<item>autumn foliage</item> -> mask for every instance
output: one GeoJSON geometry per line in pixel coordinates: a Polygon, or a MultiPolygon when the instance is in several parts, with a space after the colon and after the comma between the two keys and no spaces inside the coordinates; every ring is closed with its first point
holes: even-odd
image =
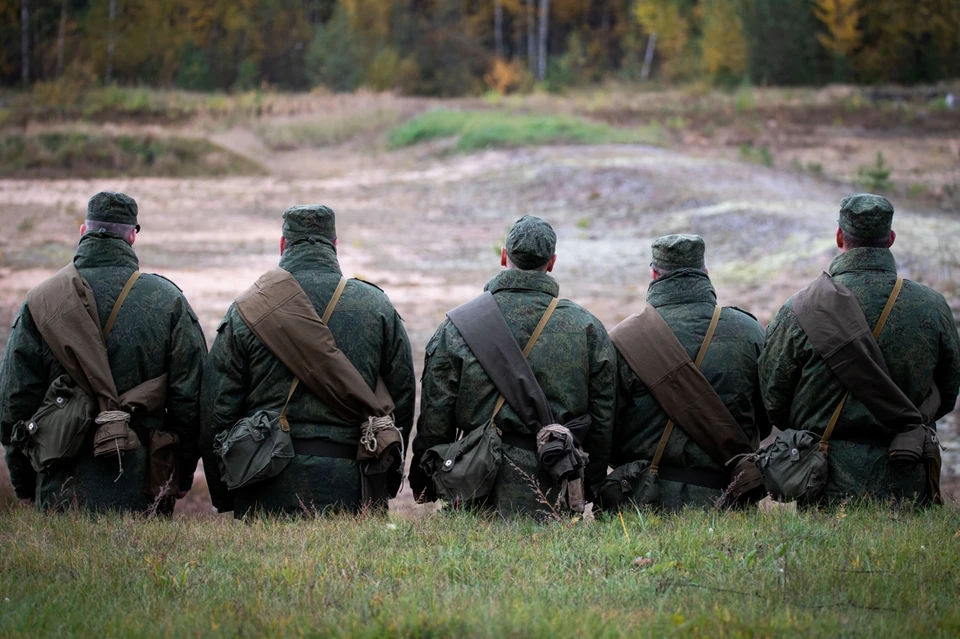
{"type": "Polygon", "coordinates": [[[360,87],[414,94],[457,95],[491,90],[501,93],[531,89],[538,80],[548,90],[609,79],[681,82],[704,79],[719,84],[820,84],[833,81],[917,83],[960,76],[960,2],[938,0],[492,0],[207,0],[0,0],[0,84],[24,86],[76,76],[97,82],[204,90],[248,90],[269,87],[294,90],[322,87],[335,91],[350,91],[360,87]]]}

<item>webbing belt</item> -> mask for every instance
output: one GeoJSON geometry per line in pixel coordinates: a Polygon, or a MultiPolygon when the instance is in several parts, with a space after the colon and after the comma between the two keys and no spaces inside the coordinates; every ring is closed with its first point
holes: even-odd
{"type": "MultiPolygon", "coordinates": [[[[713,315],[703,342],[698,352],[695,362],[696,368],[700,368],[707,351],[715,333],[722,309],[718,304],[714,310],[713,315]]],[[[650,467],[650,471],[653,476],[658,476],[660,469],[659,465],[670,436],[675,425],[673,419],[669,419],[659,443],[650,467]]]]}
{"type": "MultiPolygon", "coordinates": [[[[890,295],[879,319],[872,333],[875,340],[878,339],[899,295],[903,281],[903,277],[898,277],[894,287],[890,295]]],[[[827,454],[831,437],[850,392],[848,389],[844,394],[832,415],[827,427],[822,437],[819,446],[820,453],[827,454]]]]}
{"type": "Polygon", "coordinates": [[[347,444],[325,441],[326,440],[292,438],[294,452],[298,455],[314,456],[343,459],[356,460],[357,456],[358,448],[357,444],[347,444]]]}
{"type": "Polygon", "coordinates": [[[658,477],[663,480],[692,485],[719,490],[725,490],[730,484],[730,474],[725,472],[712,470],[664,465],[658,468],[658,477]]]}
{"type": "Polygon", "coordinates": [[[501,438],[503,443],[514,447],[533,452],[537,452],[537,448],[536,437],[533,435],[524,435],[513,433],[503,433],[501,438]]]}
{"type": "MultiPolygon", "coordinates": [[[[326,325],[333,312],[342,294],[348,279],[342,276],[336,289],[321,318],[322,322],[326,325]]],[[[299,379],[295,376],[290,388],[279,418],[281,429],[287,433],[289,430],[289,424],[286,414],[289,403],[299,383],[299,379]]],[[[353,458],[356,459],[356,451],[354,451],[353,458]]]]}

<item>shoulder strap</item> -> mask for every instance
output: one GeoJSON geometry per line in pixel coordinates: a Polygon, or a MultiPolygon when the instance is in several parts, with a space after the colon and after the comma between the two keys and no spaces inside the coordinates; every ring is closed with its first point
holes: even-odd
{"type": "Polygon", "coordinates": [[[53,355],[75,382],[95,398],[101,411],[119,409],[118,396],[103,340],[95,298],[92,290],[72,262],[56,274],[27,293],[27,304],[40,333],[53,355]]]}
{"type": "MultiPolygon", "coordinates": [[[[695,362],[695,366],[699,369],[708,350],[716,330],[722,310],[721,306],[717,305],[714,310],[713,315],[703,342],[698,352],[695,362]]],[[[650,471],[652,475],[657,476],[660,462],[665,450],[666,446],[675,424],[674,419],[669,419],[659,443],[650,467],[650,471]]]]}
{"type": "Polygon", "coordinates": [[[102,330],[102,336],[105,344],[111,332],[112,328],[127,297],[140,275],[140,270],[135,270],[125,284],[113,308],[109,317],[102,330]]]}
{"type": "Polygon", "coordinates": [[[498,401],[495,414],[499,412],[504,403],[509,404],[522,423],[538,430],[554,421],[547,399],[526,359],[560,300],[553,297],[523,352],[492,294],[488,291],[451,311],[446,315],[459,332],[469,349],[502,397],[498,401]]]}
{"type": "Polygon", "coordinates": [[[347,283],[347,277],[342,277],[330,301],[326,307],[320,320],[325,324],[327,324],[338,303],[347,283]]]}
{"type": "MultiPolygon", "coordinates": [[[[327,324],[337,305],[347,282],[347,278],[342,277],[332,297],[325,309],[321,320],[323,324],[327,324]]],[[[299,378],[295,376],[290,388],[285,402],[281,411],[279,419],[282,431],[289,431],[289,423],[286,415],[289,403],[299,383],[299,378]]]]}
{"type": "MultiPolygon", "coordinates": [[[[524,357],[527,358],[538,340],[543,330],[558,304],[559,298],[553,298],[528,341],[523,350],[524,357]]],[[[496,404],[495,408],[491,417],[491,421],[496,417],[505,402],[504,395],[501,393],[496,404]]]]}
{"type": "MultiPolygon", "coordinates": [[[[878,339],[888,318],[892,311],[901,289],[903,281],[903,277],[898,277],[894,287],[889,297],[878,321],[872,333],[874,340],[878,339]]],[[[828,450],[829,442],[843,408],[850,393],[848,389],[844,394],[832,415],[820,443],[819,448],[822,453],[826,454],[828,450]]]]}

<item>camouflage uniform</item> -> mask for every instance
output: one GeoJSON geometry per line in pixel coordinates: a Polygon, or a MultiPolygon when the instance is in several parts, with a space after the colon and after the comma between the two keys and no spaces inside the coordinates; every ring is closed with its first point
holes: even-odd
{"type": "MultiPolygon", "coordinates": [[[[652,282],[647,292],[647,303],[653,306],[672,330],[691,359],[695,359],[708,329],[717,301],[716,293],[703,266],[703,240],[697,236],[674,236],[658,238],[653,247],[654,266],[669,271],[652,282]]],[[[735,307],[724,307],[715,334],[700,369],[749,439],[757,441],[769,433],[770,428],[760,395],[757,363],[764,341],[763,329],[753,316],[735,307]]],[[[614,467],[638,460],[652,460],[669,418],[643,383],[618,352],[618,398],[611,461],[614,467]]],[[[671,434],[661,460],[661,466],[698,469],[728,474],[729,470],[716,462],[680,428],[676,427],[671,434]]],[[[717,502],[722,490],[664,480],[660,478],[660,506],[676,510],[685,505],[709,506],[717,502]]]]}
{"type": "MultiPolygon", "coordinates": [[[[960,384],[960,350],[955,320],[943,296],[928,287],[906,280],[878,341],[892,379],[915,405],[921,404],[935,382],[943,399],[935,417],[939,419],[954,408],[960,384]]],[[[767,328],[766,345],[759,364],[764,401],[773,424],[781,428],[805,429],[821,435],[846,390],[815,350],[798,322],[790,299],[767,328]]],[[[855,389],[845,404],[829,445],[826,498],[862,497],[926,499],[929,494],[924,465],[897,468],[887,463],[888,448],[895,431],[883,426],[857,398],[855,389]]],[[[898,277],[893,253],[887,248],[852,248],[834,258],[828,274],[851,290],[859,303],[871,328],[875,326],[898,277]]],[[[889,237],[893,208],[885,199],[874,196],[853,196],[842,203],[840,226],[845,231],[861,238],[889,237]]]]}
{"type": "MultiPolygon", "coordinates": [[[[569,300],[561,300],[528,359],[556,420],[561,424],[589,413],[594,421],[582,445],[589,456],[584,485],[593,486],[606,475],[615,400],[616,353],[602,323],[589,312],[569,300]]],[[[499,394],[449,318],[442,323],[427,345],[421,393],[421,411],[414,440],[410,482],[414,494],[427,500],[435,499],[431,481],[418,464],[428,448],[456,440],[458,432],[469,432],[489,422],[499,394]]],[[[519,344],[524,346],[553,298],[559,295],[559,284],[546,272],[515,269],[505,270],[489,281],[484,290],[491,292],[519,344]]],[[[536,513],[545,510],[525,476],[536,479],[543,493],[553,503],[558,491],[546,473],[539,470],[536,452],[503,443],[503,460],[495,486],[485,504],[502,513],[536,513]]],[[[508,253],[514,265],[537,269],[553,255],[555,239],[547,242],[538,230],[521,224],[508,238],[508,253]]],[[[536,433],[522,423],[507,403],[494,420],[504,435],[528,436],[532,446],[536,433]]]]}
{"type": "MultiPolygon", "coordinates": [[[[219,326],[203,382],[202,410],[204,466],[214,505],[221,511],[233,510],[237,518],[255,510],[277,513],[300,513],[304,507],[319,510],[332,508],[356,511],[361,503],[360,471],[358,461],[298,454],[281,474],[274,479],[229,492],[221,480],[213,445],[215,436],[260,409],[280,413],[294,376],[257,338],[232,304],[219,326]]],[[[412,427],[415,398],[415,381],[410,344],[401,319],[387,297],[379,288],[358,280],[349,280],[328,325],[338,346],[372,389],[381,376],[395,403],[395,420],[406,442],[412,427]]],[[[336,237],[333,212],[326,207],[294,207],[284,213],[283,235],[287,244],[278,265],[294,276],[321,315],[342,278],[333,241],[336,237]]],[[[360,425],[346,422],[301,384],[291,399],[287,413],[291,434],[296,440],[313,438],[336,443],[357,445],[360,425]]]]}
{"type": "MultiPolygon", "coordinates": [[[[143,511],[153,500],[143,492],[150,428],[172,432],[179,435],[180,491],[190,490],[199,455],[198,436],[199,391],[207,346],[197,318],[179,289],[167,279],[144,273],[132,288],[120,312],[107,341],[108,360],[119,395],[164,373],[169,373],[165,416],[133,413],[130,424],[143,446],[122,454],[123,475],[118,479],[118,464],[116,456],[94,458],[92,443],[73,464],[50,473],[36,473],[22,453],[10,446],[11,428],[20,420],[28,420],[38,408],[50,383],[65,372],[44,342],[25,303],[16,319],[0,369],[0,430],[12,483],[20,499],[34,498],[41,506],[65,506],[75,503],[91,510],[143,511]]],[[[134,250],[122,237],[92,228],[81,238],[73,262],[93,290],[101,326],[105,324],[124,285],[140,264],[134,250]]],[[[87,220],[136,225],[136,204],[125,195],[107,193],[93,197],[87,220]],[[109,214],[118,202],[133,211],[124,215],[109,214]]]]}

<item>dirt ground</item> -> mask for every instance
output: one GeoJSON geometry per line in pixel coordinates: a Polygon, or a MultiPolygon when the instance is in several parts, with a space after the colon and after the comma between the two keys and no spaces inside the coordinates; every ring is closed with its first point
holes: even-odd
{"type": "MultiPolygon", "coordinates": [[[[609,327],[640,308],[649,282],[650,242],[668,232],[697,232],[707,240],[707,261],[722,304],[744,307],[766,324],[784,300],[828,265],[835,252],[833,240],[839,201],[856,188],[812,176],[735,161],[694,148],[671,150],[641,146],[581,146],[491,151],[455,156],[433,153],[428,146],[393,152],[367,152],[343,146],[309,151],[274,152],[247,131],[221,131],[213,137],[219,144],[255,158],[271,173],[268,177],[213,179],[118,179],[28,181],[0,180],[0,339],[4,339],[27,290],[64,265],[72,255],[88,197],[102,189],[122,190],[138,200],[142,227],[136,246],[143,269],[167,276],[181,286],[199,316],[209,341],[232,299],[278,259],[281,210],[295,203],[324,203],[336,210],[343,272],[375,282],[387,292],[405,320],[419,369],[425,344],[447,310],[473,297],[499,269],[499,248],[511,223],[524,214],[542,215],[553,224],[559,236],[556,275],[563,295],[589,308],[609,327]]],[[[960,217],[923,202],[897,199],[895,255],[903,275],[944,291],[960,317],[960,217]]],[[[950,450],[943,469],[951,478],[960,473],[960,455],[950,450]]],[[[955,418],[944,425],[947,443],[958,444],[955,418]]],[[[192,508],[206,510],[199,486],[192,508]]],[[[408,490],[400,498],[405,507],[412,507],[408,490]]]]}

